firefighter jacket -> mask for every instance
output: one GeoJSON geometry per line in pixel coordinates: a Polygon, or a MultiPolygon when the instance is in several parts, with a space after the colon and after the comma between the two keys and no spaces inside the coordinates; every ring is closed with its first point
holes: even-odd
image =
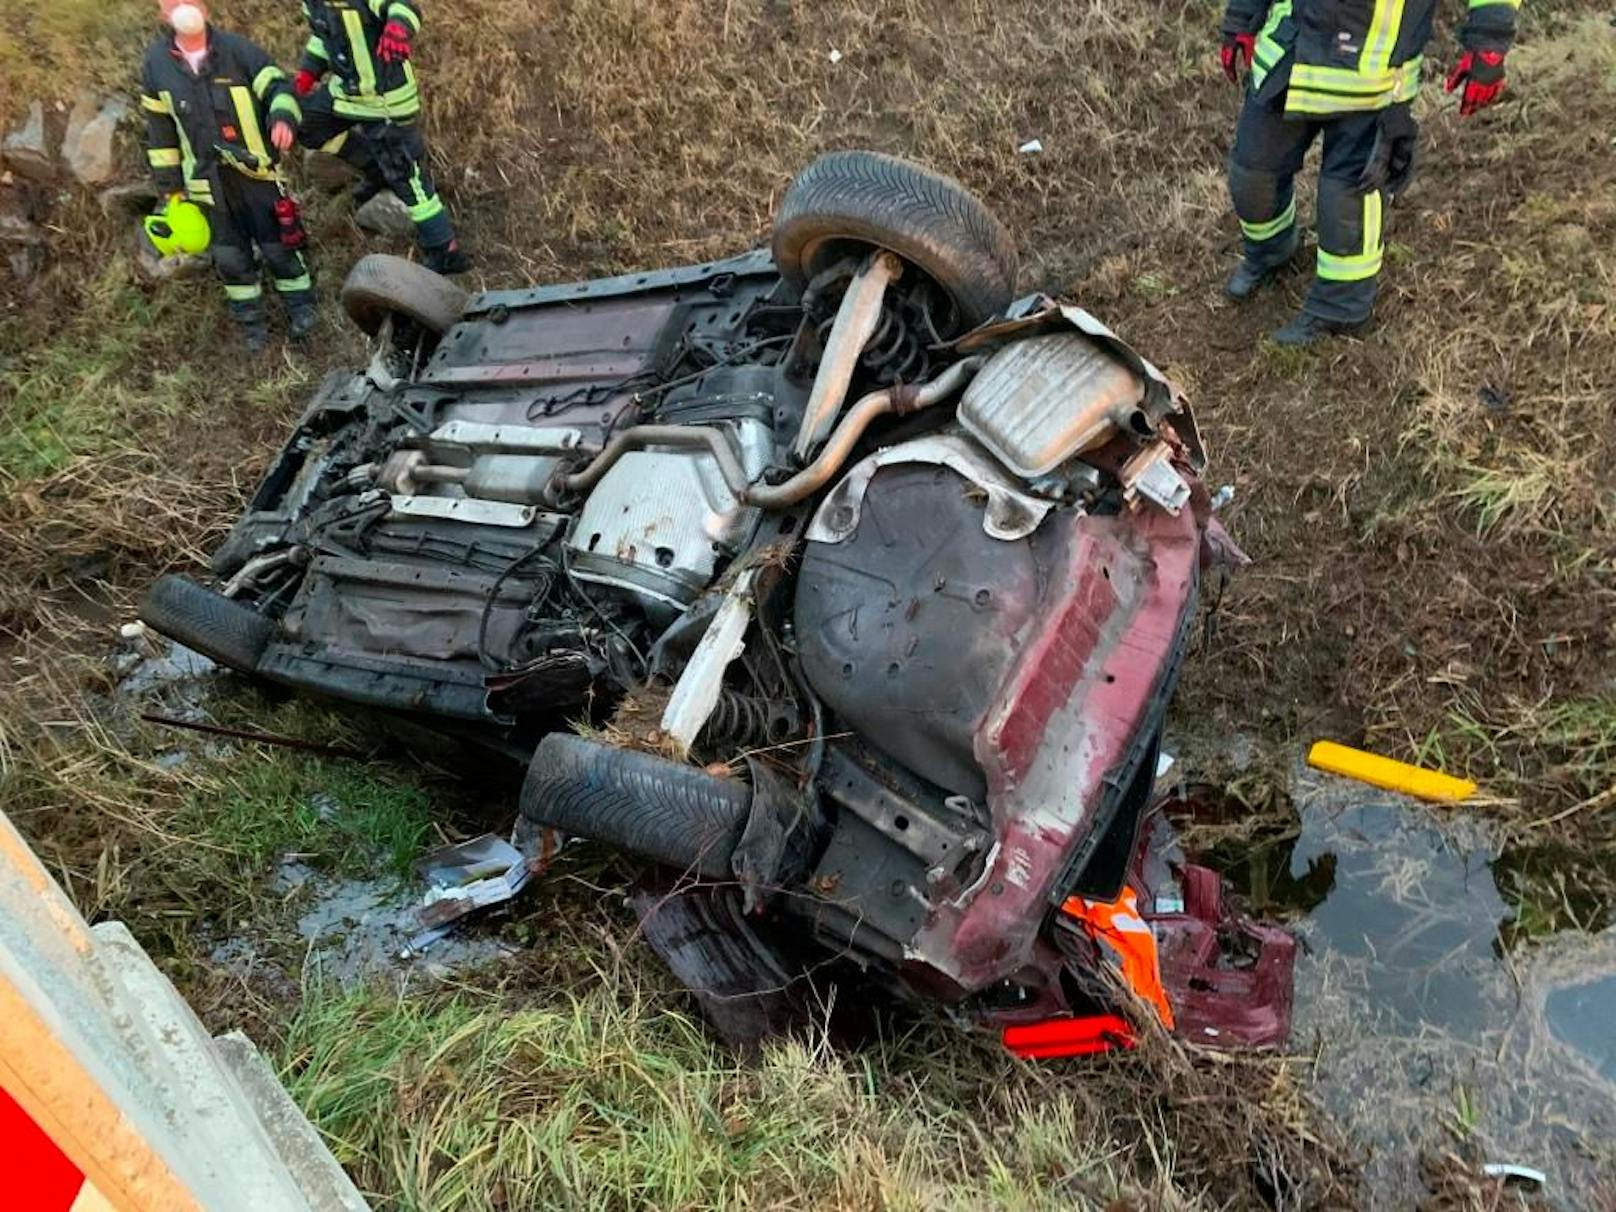
{"type": "Polygon", "coordinates": [[[276,180],[279,155],[266,137],[274,122],[284,120],[296,128],[301,120],[300,107],[286,75],[259,46],[242,37],[209,27],[207,57],[194,73],[170,36],[157,40],[145,55],[140,103],[147,117],[147,154],[157,185],[165,193],[184,193],[194,202],[212,205],[222,171],[235,171],[257,180],[276,180]]]}
{"type": "MultiPolygon", "coordinates": [[[[1431,36],[1436,0],[1229,0],[1221,28],[1224,34],[1256,34],[1251,86],[1257,91],[1284,89],[1286,115],[1311,116],[1380,110],[1412,99],[1419,90],[1423,51],[1431,36]]],[[[1506,52],[1513,41],[1519,0],[1470,0],[1461,39],[1466,50],[1506,52]]]]}
{"type": "Polygon", "coordinates": [[[412,64],[407,60],[385,63],[376,54],[376,46],[387,23],[397,21],[416,33],[422,25],[418,6],[410,0],[304,0],[303,11],[311,29],[301,66],[317,75],[331,72],[330,93],[335,114],[360,121],[412,119],[420,109],[418,88],[412,64]]]}

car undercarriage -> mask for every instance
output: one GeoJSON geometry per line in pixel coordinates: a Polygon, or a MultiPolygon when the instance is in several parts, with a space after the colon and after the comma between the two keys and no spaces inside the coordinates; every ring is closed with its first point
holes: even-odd
{"type": "Polygon", "coordinates": [[[382,256],[360,262],[343,293],[348,312],[375,339],[368,369],[329,376],[211,564],[212,585],[172,576],[157,582],[142,614],[155,629],[255,677],[432,728],[466,752],[501,754],[521,770],[520,842],[533,854],[554,835],[591,838],[645,862],[637,903],[647,938],[732,1037],[753,1038],[783,1022],[817,972],[834,971],[905,999],[940,1002],[997,1028],[1024,1055],[1057,1055],[1120,1042],[1125,1026],[1085,1035],[1082,1023],[1137,1021],[1139,985],[1114,953],[1139,946],[1094,907],[1138,906],[1164,995],[1162,1023],[1226,1043],[1277,1045],[1288,1029],[1290,937],[1229,913],[1214,875],[1183,860],[1150,810],[1162,724],[1196,614],[1201,570],[1222,548],[1201,473],[1206,457],[1187,401],[1171,382],[1088,313],[1037,295],[1015,299],[1016,258],[1010,234],[957,183],[892,157],[851,151],[821,157],[782,198],[771,247],[704,265],[471,296],[418,266],[382,256]]]}

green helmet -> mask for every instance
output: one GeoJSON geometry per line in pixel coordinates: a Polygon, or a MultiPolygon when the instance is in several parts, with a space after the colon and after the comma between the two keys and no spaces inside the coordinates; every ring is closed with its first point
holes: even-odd
{"type": "Polygon", "coordinates": [[[159,254],[165,257],[178,254],[197,255],[206,252],[211,242],[211,231],[206,215],[200,206],[187,200],[173,199],[159,213],[144,218],[143,227],[147,238],[159,254]]]}

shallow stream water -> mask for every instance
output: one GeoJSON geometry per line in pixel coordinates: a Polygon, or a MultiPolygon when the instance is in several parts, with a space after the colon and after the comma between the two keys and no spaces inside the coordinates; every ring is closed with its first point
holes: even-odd
{"type": "Polygon", "coordinates": [[[1431,806],[1303,769],[1295,772],[1293,820],[1252,835],[1222,838],[1201,853],[1245,896],[1253,911],[1288,922],[1303,943],[1298,959],[1292,1049],[1314,1057],[1315,1093],[1367,1150],[1370,1189],[1376,1207],[1411,1208],[1419,1196],[1422,1152],[1449,1150],[1483,1161],[1529,1166],[1547,1174],[1542,1196],[1559,1208],[1591,1207],[1592,1183],[1616,1177],[1616,930],[1603,880],[1580,886],[1576,871],[1556,862],[1554,846],[1505,848],[1481,813],[1431,806]]]}

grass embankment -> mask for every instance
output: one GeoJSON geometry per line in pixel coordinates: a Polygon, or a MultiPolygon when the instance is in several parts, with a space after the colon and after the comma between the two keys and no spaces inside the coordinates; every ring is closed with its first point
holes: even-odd
{"type": "MultiPolygon", "coordinates": [[[[1025,252],[1025,284],[1080,299],[1189,384],[1215,452],[1214,477],[1239,489],[1227,521],[1258,562],[1225,595],[1211,640],[1190,664],[1178,720],[1205,737],[1250,730],[1280,751],[1325,732],[1477,776],[1517,826],[1560,815],[1552,836],[1609,856],[1616,765],[1616,548],[1608,387],[1616,376],[1616,169],[1606,141],[1616,115],[1611,34],[1602,14],[1582,5],[1528,6],[1508,104],[1469,123],[1427,98],[1424,179],[1396,209],[1380,323],[1368,337],[1297,357],[1261,343],[1306,289],[1300,274],[1246,311],[1226,306],[1216,289],[1237,244],[1220,177],[1236,102],[1209,62],[1215,13],[1155,2],[1077,12],[1049,5],[581,0],[514,5],[474,1],[430,13],[421,53],[436,168],[491,286],[696,260],[761,239],[777,191],[819,149],[862,144],[918,157],[961,176],[1014,226],[1025,252]]],[[[292,1086],[383,1206],[1102,1206],[1115,1195],[1147,1207],[1341,1203],[1352,1169],[1298,1096],[1299,1073],[1281,1062],[1194,1068],[1166,1048],[1116,1066],[1030,1070],[930,1026],[849,1057],[821,1045],[792,1045],[751,1066],[718,1053],[638,947],[619,904],[563,877],[504,927],[533,945],[508,972],[420,1003],[313,986],[303,1006],[217,971],[200,927],[239,919],[284,932],[287,912],[263,880],[287,848],[341,871],[380,849],[401,863],[421,838],[421,776],[238,745],[202,747],[135,721],[107,692],[103,654],[145,583],[166,567],[194,567],[217,539],[321,371],[361,356],[328,295],[363,246],[336,200],[316,200],[312,220],[330,322],[314,354],[240,358],[211,283],[137,284],[125,253],[128,233],[86,196],[0,186],[0,207],[48,224],[53,260],[33,283],[0,282],[0,626],[4,631],[0,800],[89,913],[127,918],[214,1022],[242,1019],[286,1059],[292,1086]]],[[[0,47],[0,115],[10,121],[33,96],[70,102],[68,82],[126,88],[151,24],[146,3],[73,0],[19,13],[0,47]]],[[[294,4],[249,0],[216,7],[291,63],[298,44],[294,4]]],[[[228,696],[210,712],[329,742],[340,720],[228,696]]]]}

